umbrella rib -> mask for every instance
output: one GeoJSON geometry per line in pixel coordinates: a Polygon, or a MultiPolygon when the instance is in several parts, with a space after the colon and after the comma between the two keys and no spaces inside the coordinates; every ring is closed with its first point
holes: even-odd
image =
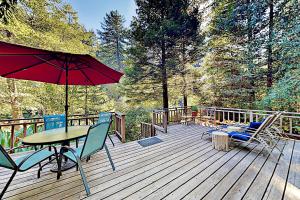
{"type": "Polygon", "coordinates": [[[58,77],[57,84],[59,84],[59,81],[61,77],[63,70],[60,70],[60,73],[58,77]]]}
{"type": "MultiPolygon", "coordinates": [[[[36,57],[41,60],[49,64],[50,65],[54,66],[55,67],[60,70],[64,70],[64,68],[54,64],[48,61],[47,60],[35,55],[35,57],[36,57]]],[[[49,60],[55,59],[53,58],[49,60]]]]}
{"type": "MultiPolygon", "coordinates": [[[[119,82],[119,81],[106,74],[99,71],[95,68],[93,67],[90,66],[92,65],[88,65],[90,64],[86,62],[86,65],[90,67],[92,69],[100,74],[105,76],[115,81],[115,82],[119,82]]],[[[87,60],[83,59],[81,59],[85,61],[87,60]]]]}
{"type": "Polygon", "coordinates": [[[112,80],[117,81],[115,82],[119,82],[119,81],[106,74],[101,72],[94,68],[90,68],[92,69],[98,73],[107,77],[112,80]]]}
{"type": "Polygon", "coordinates": [[[93,85],[94,87],[95,85],[93,82],[93,80],[92,82],[88,76],[87,76],[85,72],[80,69],[78,70],[81,72],[93,85]]]}
{"type": "MultiPolygon", "coordinates": [[[[46,62],[44,61],[40,62],[39,62],[29,66],[15,70],[2,75],[1,76],[5,77],[11,74],[17,73],[17,72],[29,69],[37,66],[46,62]]],[[[52,57],[50,60],[49,58],[49,61],[53,59],[52,57]]]]}

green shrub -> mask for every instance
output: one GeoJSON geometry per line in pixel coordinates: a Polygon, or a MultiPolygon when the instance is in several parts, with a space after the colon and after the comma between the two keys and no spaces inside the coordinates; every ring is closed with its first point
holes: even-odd
{"type": "Polygon", "coordinates": [[[197,110],[198,112],[198,107],[196,106],[191,106],[191,110],[196,112],[197,110]]]}
{"type": "Polygon", "coordinates": [[[127,141],[131,141],[140,139],[140,126],[141,122],[150,122],[151,120],[151,116],[149,111],[144,109],[145,108],[135,108],[137,109],[132,109],[127,112],[126,115],[126,139],[127,141]]]}

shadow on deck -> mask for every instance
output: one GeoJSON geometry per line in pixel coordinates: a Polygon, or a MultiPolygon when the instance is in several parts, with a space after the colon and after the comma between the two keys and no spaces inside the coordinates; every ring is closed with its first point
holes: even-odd
{"type": "MultiPolygon", "coordinates": [[[[93,194],[87,199],[111,199],[115,200],[122,199],[239,199],[300,199],[300,143],[292,140],[285,144],[281,141],[278,147],[283,148],[284,156],[280,156],[276,150],[270,155],[263,155],[264,151],[261,146],[254,144],[236,147],[227,152],[218,151],[212,148],[211,141],[208,134],[201,139],[201,133],[209,128],[197,125],[176,125],[168,127],[168,134],[159,134],[157,137],[164,141],[148,147],[141,147],[136,141],[123,144],[119,143],[114,147],[107,141],[117,170],[113,172],[104,151],[100,152],[93,156],[88,163],[84,162],[83,167],[93,194]]],[[[40,179],[36,178],[37,167],[26,172],[18,173],[5,195],[4,199],[79,199],[87,197],[79,173],[74,169],[64,172],[60,180],[56,180],[56,175],[49,171],[49,167],[44,169],[40,179]]],[[[0,167],[0,189],[2,189],[10,176],[11,172],[0,167]]]]}

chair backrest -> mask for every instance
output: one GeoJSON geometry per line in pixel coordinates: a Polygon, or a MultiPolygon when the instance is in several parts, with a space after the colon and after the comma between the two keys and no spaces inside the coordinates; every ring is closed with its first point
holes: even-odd
{"type": "Polygon", "coordinates": [[[65,114],[61,114],[57,115],[46,115],[42,118],[44,118],[44,128],[45,130],[49,130],[59,128],[65,127],[66,125],[66,119],[65,114]]]}
{"type": "Polygon", "coordinates": [[[87,134],[80,157],[80,158],[84,158],[95,153],[100,150],[104,147],[105,141],[107,137],[109,128],[111,123],[111,119],[110,121],[99,123],[96,124],[90,127],[87,134]]]}
{"type": "Polygon", "coordinates": [[[283,112],[276,112],[274,115],[274,117],[270,123],[267,127],[268,129],[270,127],[281,117],[282,113],[283,112]]]}
{"type": "Polygon", "coordinates": [[[112,120],[112,113],[108,112],[100,112],[98,116],[98,122],[96,123],[108,122],[112,120]]]}
{"type": "Polygon", "coordinates": [[[5,168],[14,169],[17,167],[16,165],[9,155],[1,145],[0,146],[0,166],[5,168]]]}
{"type": "Polygon", "coordinates": [[[255,132],[252,136],[253,137],[254,137],[258,134],[259,134],[267,128],[273,120],[274,117],[277,117],[274,115],[269,115],[263,122],[255,132]]]}

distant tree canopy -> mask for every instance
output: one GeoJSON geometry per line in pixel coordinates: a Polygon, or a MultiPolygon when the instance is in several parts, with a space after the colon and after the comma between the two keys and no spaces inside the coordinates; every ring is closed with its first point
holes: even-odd
{"type": "MultiPolygon", "coordinates": [[[[68,4],[60,0],[3,0],[0,4],[0,40],[52,50],[91,54],[113,68],[124,71],[125,75],[120,84],[116,86],[86,87],[75,86],[70,88],[70,113],[89,113],[104,110],[113,110],[126,111],[145,108],[142,113],[155,108],[197,104],[215,106],[261,109],[276,109],[294,111],[300,111],[300,15],[300,6],[298,0],[281,1],[277,0],[214,0],[210,1],[198,0],[136,0],[137,14],[133,19],[129,28],[124,26],[124,18],[117,10],[107,13],[95,35],[94,30],[87,30],[80,24],[76,11],[68,4]]],[[[2,117],[19,117],[24,113],[34,111],[46,113],[61,113],[64,109],[64,87],[56,85],[0,78],[0,106],[2,117]]],[[[131,129],[136,130],[137,126],[131,129]]]]}
{"type": "Polygon", "coordinates": [[[177,75],[183,73],[186,69],[186,65],[191,54],[195,54],[194,50],[197,43],[197,34],[199,23],[197,17],[199,9],[191,7],[190,1],[186,0],[167,1],[136,1],[138,7],[137,11],[137,15],[132,22],[131,27],[131,46],[130,51],[131,66],[126,69],[126,74],[128,78],[127,84],[133,85],[133,91],[137,94],[129,94],[130,97],[141,100],[151,96],[156,97],[160,93],[162,97],[162,104],[164,108],[169,108],[169,97],[168,80],[177,75]]]}
{"type": "MultiPolygon", "coordinates": [[[[79,24],[77,14],[70,5],[54,0],[21,0],[15,5],[14,12],[14,17],[10,19],[9,23],[0,23],[0,39],[4,41],[52,50],[95,55],[98,44],[95,34],[91,31],[87,31],[83,26],[79,24]]],[[[20,81],[9,79],[1,78],[0,90],[1,112],[2,116],[18,118],[24,113],[30,112],[55,113],[62,113],[64,110],[64,87],[51,84],[47,84],[29,81],[20,81]]],[[[106,90],[101,87],[89,87],[87,88],[79,86],[72,86],[69,93],[70,99],[70,113],[85,113],[87,108],[89,112],[94,112],[98,110],[112,110],[114,103],[108,96],[106,90]]]]}

